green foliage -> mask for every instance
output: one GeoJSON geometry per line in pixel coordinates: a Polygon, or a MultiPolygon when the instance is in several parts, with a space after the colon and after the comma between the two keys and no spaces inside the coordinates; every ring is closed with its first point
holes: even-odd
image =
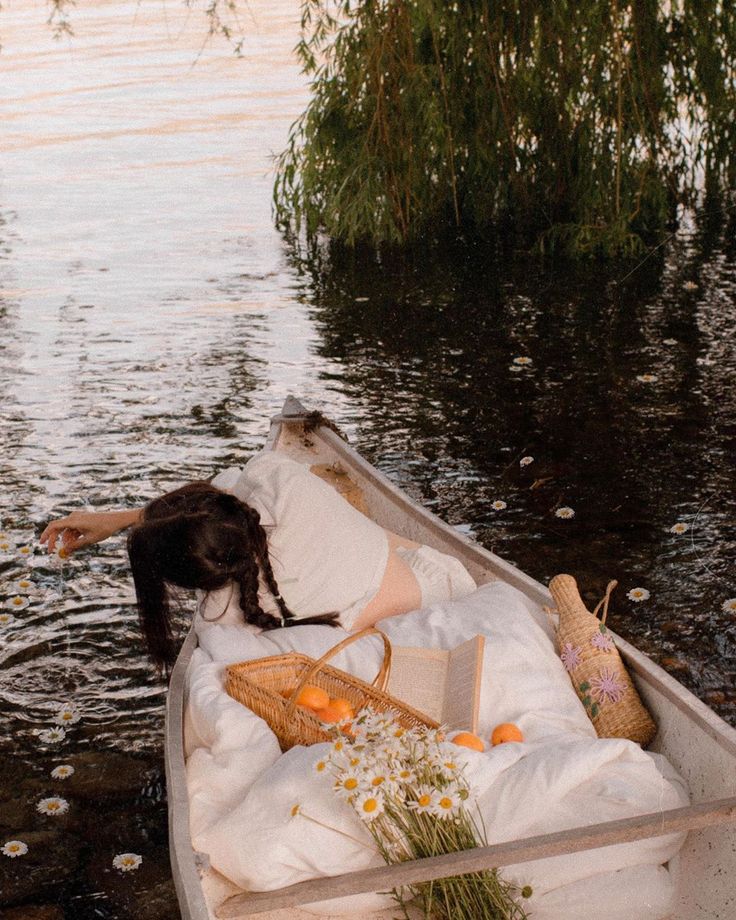
{"type": "Polygon", "coordinates": [[[302,0],[302,36],[297,51],[313,92],[308,108],[292,127],[287,148],[278,159],[274,199],[276,218],[282,227],[314,237],[323,233],[346,244],[401,244],[430,237],[443,230],[479,236],[500,225],[535,240],[540,250],[596,255],[633,254],[675,217],[678,205],[692,203],[698,191],[736,185],[736,5],[719,0],[517,0],[302,0]]]}

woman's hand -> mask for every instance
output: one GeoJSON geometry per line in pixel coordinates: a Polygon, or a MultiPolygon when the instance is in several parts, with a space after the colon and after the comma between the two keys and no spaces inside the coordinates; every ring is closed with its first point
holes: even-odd
{"type": "Polygon", "coordinates": [[[49,552],[54,552],[57,539],[61,539],[61,550],[69,554],[79,549],[102,541],[121,530],[137,522],[141,513],[140,508],[127,511],[97,512],[88,512],[76,511],[65,517],[49,523],[39,538],[40,543],[46,543],[49,552]]]}

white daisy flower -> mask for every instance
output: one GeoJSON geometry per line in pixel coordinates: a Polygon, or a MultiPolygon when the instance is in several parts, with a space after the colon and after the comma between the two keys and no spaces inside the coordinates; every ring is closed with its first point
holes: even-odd
{"type": "Polygon", "coordinates": [[[436,816],[442,818],[447,818],[454,817],[461,807],[461,799],[458,793],[449,789],[445,789],[439,793],[433,806],[432,813],[436,816]]]}
{"type": "Polygon", "coordinates": [[[531,456],[525,456],[520,459],[519,463],[521,467],[525,467],[534,462],[534,458],[531,456]]]}
{"type": "Polygon", "coordinates": [[[649,373],[645,373],[636,376],[637,382],[644,383],[652,383],[657,382],[659,376],[649,373]]]}
{"type": "Polygon", "coordinates": [[[490,506],[495,510],[503,510],[507,508],[507,503],[502,500],[495,500],[490,506]]]}
{"type": "Polygon", "coordinates": [[[523,367],[515,365],[510,365],[509,370],[516,373],[519,373],[523,372],[523,367]]]}
{"type": "Polygon", "coordinates": [[[407,767],[403,767],[397,771],[394,777],[395,781],[403,785],[410,785],[415,783],[417,779],[416,773],[407,767]]]}
{"type": "Polygon", "coordinates": [[[46,743],[56,743],[62,741],[66,736],[66,731],[62,728],[51,728],[49,729],[45,729],[38,732],[38,737],[41,742],[46,743]]]}
{"type": "Polygon", "coordinates": [[[4,605],[7,609],[18,610],[25,609],[29,604],[28,598],[16,595],[6,600],[4,605]]]}
{"type": "Polygon", "coordinates": [[[23,595],[28,595],[37,593],[37,588],[33,581],[26,578],[18,580],[15,584],[16,593],[23,595]]]}
{"type": "Polygon", "coordinates": [[[627,594],[627,597],[631,600],[638,603],[649,599],[651,595],[649,590],[639,587],[631,589],[627,594]]]}
{"type": "Polygon", "coordinates": [[[63,764],[53,768],[50,774],[52,778],[63,780],[74,774],[75,770],[74,767],[68,764],[63,764]]]}
{"type": "Polygon", "coordinates": [[[409,808],[420,813],[432,812],[438,795],[438,791],[428,785],[422,785],[413,791],[415,796],[415,801],[411,801],[407,803],[409,808]]]}
{"type": "Polygon", "coordinates": [[[327,771],[329,765],[328,760],[324,759],[320,759],[315,763],[313,768],[316,773],[323,773],[327,771]]]}
{"type": "Polygon", "coordinates": [[[677,339],[671,338],[667,338],[663,340],[663,344],[667,346],[673,346],[679,344],[677,339]]]}
{"type": "Polygon", "coordinates": [[[333,787],[335,792],[342,798],[351,798],[360,792],[365,786],[363,775],[357,771],[353,770],[349,770],[340,774],[336,780],[333,787]]]}
{"type": "Polygon", "coordinates": [[[113,867],[123,872],[136,871],[142,862],[142,856],[132,853],[122,853],[117,855],[113,858],[112,863],[113,867]]]}
{"type": "Polygon", "coordinates": [[[14,615],[7,613],[0,613],[0,626],[10,625],[15,619],[14,615]]]}
{"type": "Polygon", "coordinates": [[[39,813],[51,816],[56,816],[64,814],[69,810],[69,804],[65,799],[58,797],[49,797],[40,800],[36,806],[39,813]]]}
{"type": "Polygon", "coordinates": [[[362,820],[370,822],[376,819],[383,813],[385,806],[383,797],[380,793],[373,791],[366,791],[357,796],[354,803],[354,808],[362,820]]]}
{"type": "Polygon", "coordinates": [[[574,517],[575,513],[574,509],[568,506],[564,506],[559,508],[555,512],[555,516],[562,519],[570,519],[574,517]]]}
{"type": "Polygon", "coordinates": [[[25,855],[28,851],[28,847],[25,842],[18,840],[9,840],[3,845],[2,850],[3,855],[13,858],[25,855]]]}
{"type": "Polygon", "coordinates": [[[15,548],[14,543],[9,539],[5,538],[0,540],[0,553],[5,554],[12,552],[15,548]]]}
{"type": "Polygon", "coordinates": [[[723,612],[731,613],[736,612],[736,598],[730,598],[723,601],[722,608],[723,612]]]}
{"type": "Polygon", "coordinates": [[[56,724],[65,726],[75,724],[81,720],[81,714],[73,704],[64,704],[54,718],[56,724]]]}
{"type": "Polygon", "coordinates": [[[684,290],[689,291],[693,291],[698,290],[699,286],[696,282],[689,280],[684,282],[682,286],[684,290]]]}
{"type": "Polygon", "coordinates": [[[532,358],[523,356],[513,358],[513,364],[519,366],[527,366],[532,364],[532,358]]]}
{"type": "Polygon", "coordinates": [[[22,557],[28,558],[33,555],[33,548],[27,545],[23,545],[17,549],[17,553],[22,557]]]}
{"type": "Polygon", "coordinates": [[[684,522],[677,522],[670,528],[670,532],[676,534],[683,534],[689,530],[689,525],[684,522]]]}

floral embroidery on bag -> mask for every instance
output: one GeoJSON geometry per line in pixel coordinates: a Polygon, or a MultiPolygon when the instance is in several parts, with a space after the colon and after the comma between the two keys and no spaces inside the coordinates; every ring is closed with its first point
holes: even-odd
{"type": "Polygon", "coordinates": [[[600,630],[592,636],[590,642],[594,648],[604,651],[611,651],[614,649],[614,645],[609,635],[600,630]]]}
{"type": "Polygon", "coordinates": [[[573,647],[572,643],[566,643],[560,656],[561,659],[567,671],[570,672],[574,670],[581,662],[581,647],[573,647]]]}
{"type": "Polygon", "coordinates": [[[626,684],[619,680],[614,671],[609,668],[603,668],[597,678],[593,678],[591,682],[592,689],[601,704],[607,702],[618,703],[622,698],[626,689],[626,684]]]}

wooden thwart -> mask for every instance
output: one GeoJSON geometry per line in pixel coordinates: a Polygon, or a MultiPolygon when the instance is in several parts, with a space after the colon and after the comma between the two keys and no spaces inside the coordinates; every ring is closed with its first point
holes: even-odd
{"type": "Polygon", "coordinates": [[[228,920],[307,903],[374,891],[386,892],[394,888],[500,866],[513,864],[675,833],[702,829],[710,826],[736,822],[736,796],[710,802],[573,829],[414,861],[368,869],[333,877],[302,882],[276,891],[244,893],[233,896],[224,902],[215,913],[219,919],[228,920]]]}

